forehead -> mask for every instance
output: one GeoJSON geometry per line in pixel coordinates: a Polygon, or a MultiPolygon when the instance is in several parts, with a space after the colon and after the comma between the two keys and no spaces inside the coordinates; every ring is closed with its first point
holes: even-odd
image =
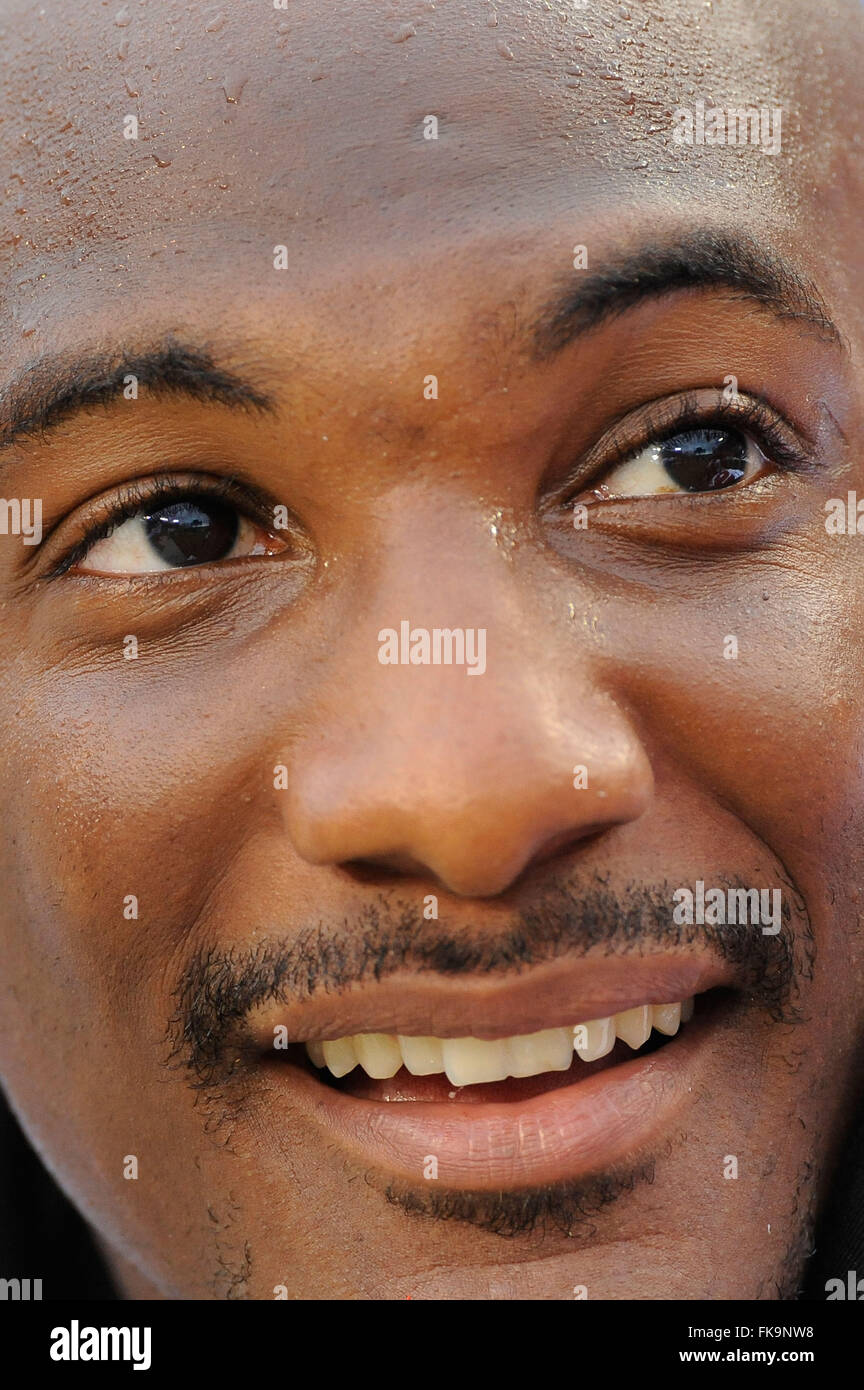
{"type": "Polygon", "coordinates": [[[9,80],[0,143],[9,174],[4,193],[6,318],[26,336],[69,334],[70,319],[141,312],[156,301],[231,316],[237,301],[336,299],[341,313],[365,322],[384,282],[401,279],[417,312],[434,314],[444,276],[494,304],[565,266],[577,242],[598,256],[681,216],[795,240],[814,278],[842,278],[843,217],[837,219],[832,247],[812,234],[818,212],[811,162],[843,189],[852,175],[834,111],[850,93],[854,64],[842,23],[826,24],[809,5],[702,4],[642,3],[446,0],[384,6],[377,0],[291,0],[280,10],[256,0],[160,5],[79,0],[74,9],[10,0],[0,4],[9,80]],[[718,104],[780,106],[799,131],[777,156],[755,149],[689,151],[672,141],[672,111],[703,94],[718,104]],[[273,276],[273,247],[288,247],[290,274],[273,276]],[[124,139],[130,115],[137,119],[137,139],[124,139]],[[429,115],[437,119],[437,139],[426,138],[429,115]]]}

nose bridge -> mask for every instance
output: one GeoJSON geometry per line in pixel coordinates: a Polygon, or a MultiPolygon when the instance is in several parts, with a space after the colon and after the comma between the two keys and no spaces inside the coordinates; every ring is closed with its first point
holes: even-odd
{"type": "Polygon", "coordinates": [[[562,662],[562,637],[549,606],[537,604],[519,568],[519,554],[502,548],[483,517],[472,525],[454,524],[442,540],[440,529],[404,539],[381,558],[372,588],[357,599],[363,610],[341,655],[339,675],[303,722],[304,734],[292,744],[290,788],[283,803],[288,831],[300,855],[315,863],[363,862],[434,879],[449,891],[470,897],[502,893],[532,862],[589,833],[640,814],[650,794],[651,774],[644,750],[623,712],[599,685],[585,635],[570,637],[572,655],[562,662]]]}

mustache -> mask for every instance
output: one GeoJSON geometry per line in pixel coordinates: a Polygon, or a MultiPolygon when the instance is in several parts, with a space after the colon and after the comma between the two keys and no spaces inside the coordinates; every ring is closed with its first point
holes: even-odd
{"type": "MultiPolygon", "coordinates": [[[[596,873],[589,882],[553,886],[530,904],[517,911],[504,931],[454,931],[436,920],[425,920],[417,904],[382,897],[337,924],[321,921],[302,929],[294,939],[272,938],[248,948],[203,946],[189,961],[173,993],[176,1008],[168,1024],[169,1063],[185,1070],[193,1087],[227,1083],[252,1042],[243,1022],[260,1005],[305,1002],[320,994],[335,994],[403,971],[447,977],[515,974],[565,956],[576,959],[602,948],[604,955],[644,954],[694,946],[732,964],[749,1001],[777,1022],[795,1023],[801,1019],[793,1000],[803,980],[811,977],[815,956],[815,941],[804,898],[788,878],[782,898],[780,931],[772,935],[749,923],[679,923],[673,918],[673,896],[680,885],[632,883],[618,888],[596,873]]],[[[725,892],[748,887],[736,875],[715,875],[711,884],[725,892]]]]}

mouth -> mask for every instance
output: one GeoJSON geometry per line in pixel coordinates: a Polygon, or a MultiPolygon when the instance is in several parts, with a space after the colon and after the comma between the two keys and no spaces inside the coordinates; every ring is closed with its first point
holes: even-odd
{"type": "Polygon", "coordinates": [[[305,1053],[323,1083],[355,1098],[382,1103],[466,1103],[513,1102],[576,1083],[626,1060],[637,1051],[645,1056],[658,1050],[693,1018],[694,999],[661,1005],[648,1004],[580,1024],[490,1040],[471,1037],[446,1038],[385,1033],[367,1033],[305,1044],[305,1053]]]}
{"type": "MultiPolygon", "coordinates": [[[[651,1156],[700,1097],[700,1079],[715,1052],[718,1032],[728,1025],[733,986],[716,971],[689,972],[704,985],[667,1003],[654,987],[645,1003],[634,1003],[635,986],[619,991],[625,1007],[600,1011],[570,1007],[574,1023],[510,1033],[504,1032],[501,1009],[451,1008],[453,990],[440,994],[426,1016],[447,1022],[438,1032],[399,1028],[398,1004],[378,1005],[379,1032],[315,1025],[319,1036],[269,1046],[261,1059],[276,1098],[281,1091],[296,1116],[298,1109],[326,1140],[384,1176],[423,1186],[432,1177],[437,1186],[470,1191],[527,1189],[591,1176],[651,1156]],[[483,1037],[464,1028],[468,1019],[483,1037]]],[[[363,1018],[360,1005],[343,1009],[347,1021],[363,1018]]],[[[538,1018],[530,1004],[517,1018],[538,1018]]],[[[420,1014],[407,1006],[413,1022],[420,1014]]]]}

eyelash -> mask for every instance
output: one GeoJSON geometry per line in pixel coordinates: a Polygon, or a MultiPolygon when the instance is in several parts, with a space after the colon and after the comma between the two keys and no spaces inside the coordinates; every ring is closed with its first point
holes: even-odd
{"type": "Polygon", "coordinates": [[[51,578],[64,575],[82,560],[96,543],[110,535],[124,523],[139,514],[144,507],[154,507],[187,498],[193,495],[204,495],[227,501],[262,524],[272,525],[272,512],[268,513],[263,498],[254,498],[232,478],[201,477],[200,482],[184,479],[165,478],[154,480],[134,481],[121,486],[107,504],[103,518],[89,527],[84,535],[64,555],[52,571],[51,578]]]}
{"type": "MultiPolygon", "coordinates": [[[[801,469],[808,461],[807,451],[790,443],[786,430],[792,433],[792,426],[784,420],[782,428],[774,411],[756,398],[743,398],[735,405],[700,406],[694,394],[682,396],[675,417],[659,419],[660,406],[653,419],[650,409],[642,424],[640,443],[617,436],[614,430],[606,439],[603,458],[591,474],[595,485],[603,475],[650,444],[670,438],[688,428],[738,428],[751,434],[771,462],[788,471],[801,469]]],[[[271,521],[263,497],[255,498],[232,478],[202,477],[200,481],[167,478],[131,482],[120,487],[106,508],[104,517],[88,529],[78,542],[68,550],[55,567],[50,577],[60,577],[78,564],[98,541],[108,536],[147,506],[153,507],[186,498],[194,494],[204,494],[228,501],[264,525],[271,521]]],[[[583,481],[575,491],[589,491],[592,483],[583,481]]],[[[574,492],[565,501],[570,502],[574,492]]]]}
{"type": "MultiPolygon", "coordinates": [[[[590,471],[590,479],[579,483],[576,492],[590,491],[607,473],[651,444],[663,442],[688,429],[733,428],[750,434],[769,460],[785,471],[799,471],[809,463],[809,455],[803,447],[792,443],[789,436],[796,434],[791,424],[763,402],[751,397],[737,398],[737,404],[700,404],[696,393],[689,393],[680,398],[674,417],[662,413],[662,405],[649,408],[641,423],[640,436],[636,441],[625,436],[622,428],[605,437],[603,456],[590,471]]],[[[567,504],[571,501],[574,493],[568,493],[567,504]]]]}

